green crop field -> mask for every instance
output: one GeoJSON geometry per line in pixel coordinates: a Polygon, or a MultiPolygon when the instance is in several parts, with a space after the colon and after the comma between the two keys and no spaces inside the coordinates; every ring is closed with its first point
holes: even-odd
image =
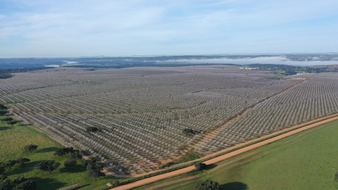
{"type": "Polygon", "coordinates": [[[321,189],[330,190],[338,189],[338,183],[334,176],[338,171],[338,121],[334,121],[303,133],[292,136],[231,159],[217,164],[210,169],[200,172],[194,172],[145,186],[138,189],[194,189],[195,184],[200,180],[209,179],[216,181],[221,185],[221,189],[242,190],[248,189],[253,190],[278,189],[299,190],[316,190],[321,189]]]}
{"type": "MultiPolygon", "coordinates": [[[[53,153],[56,149],[62,147],[61,145],[54,141],[46,135],[31,126],[27,126],[19,124],[11,125],[7,124],[6,122],[0,121],[0,162],[4,162],[10,160],[14,160],[22,157],[29,158],[31,161],[26,165],[22,167],[18,166],[6,170],[6,174],[11,179],[21,176],[35,180],[37,185],[37,189],[56,189],[76,184],[84,185],[82,189],[103,189],[107,180],[103,177],[96,179],[87,177],[87,172],[79,167],[72,172],[64,171],[63,163],[68,158],[54,156],[53,153]],[[61,165],[57,170],[53,171],[49,174],[48,172],[43,172],[35,169],[36,164],[43,160],[55,160],[61,163],[61,165]],[[33,144],[38,145],[38,149],[34,152],[25,152],[22,148],[29,144],[33,144]]],[[[82,163],[78,163],[79,166],[82,163]]]]}

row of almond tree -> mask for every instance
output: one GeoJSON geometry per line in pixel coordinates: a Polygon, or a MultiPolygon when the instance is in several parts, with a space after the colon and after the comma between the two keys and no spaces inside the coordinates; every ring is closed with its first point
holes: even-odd
{"type": "MultiPolygon", "coordinates": [[[[302,82],[295,80],[273,80],[274,74],[258,71],[247,71],[223,68],[184,68],[176,69],[170,71],[138,70],[139,69],[87,71],[74,69],[37,71],[33,73],[21,73],[12,78],[0,83],[0,102],[10,107],[13,112],[28,122],[33,123],[45,129],[52,135],[68,144],[85,150],[97,156],[110,165],[110,170],[118,175],[139,174],[157,169],[166,162],[174,160],[184,153],[184,148],[204,133],[214,129],[252,105],[269,97],[291,86],[302,82]],[[184,133],[185,128],[197,132],[192,135],[184,133]],[[94,128],[98,130],[87,130],[94,128]]],[[[227,143],[235,143],[240,139],[247,139],[242,136],[245,131],[231,131],[229,135],[234,138],[227,143]]],[[[261,133],[259,129],[255,129],[250,138],[254,137],[256,133],[261,133]]],[[[211,143],[211,150],[219,148],[211,143]]]]}
{"type": "Polygon", "coordinates": [[[280,94],[268,99],[257,105],[254,108],[247,112],[240,119],[232,121],[222,127],[216,134],[202,140],[195,149],[199,151],[216,151],[233,145],[242,142],[267,134],[280,130],[284,128],[312,120],[321,117],[336,113],[338,112],[338,75],[334,73],[322,73],[280,94]]]}

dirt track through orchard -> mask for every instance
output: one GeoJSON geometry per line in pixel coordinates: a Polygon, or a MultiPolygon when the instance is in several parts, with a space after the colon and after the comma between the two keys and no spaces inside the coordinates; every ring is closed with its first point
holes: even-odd
{"type": "MultiPolygon", "coordinates": [[[[250,145],[238,149],[228,153],[223,154],[223,155],[212,158],[204,162],[209,165],[217,163],[238,155],[252,150],[282,139],[301,132],[321,125],[338,119],[338,114],[329,116],[323,117],[306,123],[282,130],[273,134],[268,135],[265,137],[261,137],[260,139],[263,139],[271,135],[272,137],[250,145]],[[282,133],[282,134],[275,136],[272,135],[278,133],[282,133]],[[288,131],[284,133],[283,131],[288,131]]],[[[193,171],[195,168],[194,166],[190,166],[181,169],[151,177],[144,179],[131,183],[117,187],[111,189],[113,190],[125,190],[135,188],[169,178],[183,174],[193,171]]],[[[209,157],[213,155],[220,154],[226,150],[221,151],[208,156],[209,157]]],[[[236,146],[239,147],[243,146],[243,143],[236,146]]]]}
{"type": "Polygon", "coordinates": [[[243,110],[235,116],[226,120],[223,124],[212,129],[205,133],[191,144],[190,144],[188,149],[191,150],[199,146],[203,143],[205,139],[211,139],[220,131],[224,128],[228,126],[231,121],[235,121],[238,120],[247,114],[251,110],[258,105],[272,98],[288,92],[289,91],[293,89],[307,81],[316,76],[317,74],[310,77],[286,88],[283,90],[274,94],[259,101],[251,105],[243,110]]]}

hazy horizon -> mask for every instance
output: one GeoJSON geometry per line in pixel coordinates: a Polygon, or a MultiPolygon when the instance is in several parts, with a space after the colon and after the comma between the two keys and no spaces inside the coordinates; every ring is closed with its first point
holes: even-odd
{"type": "Polygon", "coordinates": [[[309,53],[303,52],[296,52],[292,53],[240,53],[236,54],[224,53],[211,54],[213,53],[207,54],[158,54],[130,55],[111,55],[113,56],[107,55],[91,55],[69,56],[16,56],[10,57],[12,56],[6,56],[0,57],[0,59],[31,59],[29,58],[36,59],[56,59],[67,58],[71,59],[84,58],[105,58],[132,57],[130,58],[135,57],[135,58],[140,57],[169,57],[190,56],[218,56],[222,57],[235,56],[273,56],[294,55],[338,55],[338,52],[307,52],[309,53]]]}
{"type": "Polygon", "coordinates": [[[172,56],[142,56],[120,57],[105,57],[101,56],[97,57],[70,57],[48,58],[0,58],[0,68],[14,68],[20,66],[25,67],[30,66],[51,67],[49,66],[55,67],[70,66],[69,64],[80,66],[80,65],[88,67],[90,65],[94,67],[138,67],[151,66],[155,67],[172,66],[206,65],[226,65],[230,64],[237,65],[264,64],[271,64],[288,65],[299,66],[332,65],[338,65],[338,54],[272,54],[270,55],[267,54],[263,55],[188,55],[178,56],[180,55],[172,56]]]}

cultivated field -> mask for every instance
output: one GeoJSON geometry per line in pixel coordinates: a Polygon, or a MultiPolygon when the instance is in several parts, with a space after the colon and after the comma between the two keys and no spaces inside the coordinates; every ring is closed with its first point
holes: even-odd
{"type": "Polygon", "coordinates": [[[246,141],[254,136],[258,136],[263,134],[267,134],[277,130],[280,130],[286,127],[312,120],[316,118],[334,113],[338,111],[338,74],[321,73],[321,74],[316,75],[289,89],[258,104],[246,112],[240,117],[228,123],[220,128],[208,137],[199,142],[197,148],[204,151],[213,150],[217,150],[221,148],[230,146],[236,143],[246,141]]]}
{"type": "Polygon", "coordinates": [[[282,140],[265,146],[226,160],[215,165],[209,169],[198,172],[196,171],[169,179],[164,180],[148,185],[137,188],[136,189],[154,189],[168,190],[172,189],[183,190],[187,190],[194,189],[195,185],[198,181],[208,179],[216,181],[220,184],[222,190],[246,190],[250,189],[254,190],[265,189],[286,189],[293,190],[304,189],[315,190],[319,189],[334,190],[338,188],[338,179],[336,175],[338,172],[337,162],[338,150],[336,144],[338,132],[338,121],[334,121],[310,130],[286,138],[282,140]]]}
{"type": "Polygon", "coordinates": [[[316,75],[312,74],[303,75],[297,78],[290,78],[277,80],[279,76],[270,72],[241,70],[235,67],[225,66],[214,66],[202,67],[112,69],[106,70],[57,69],[16,74],[14,78],[0,80],[0,102],[9,106],[13,112],[28,122],[33,123],[48,131],[52,136],[61,141],[89,152],[100,157],[109,163],[111,172],[118,175],[140,174],[158,169],[162,165],[178,159],[189,151],[205,154],[276,131],[295,124],[333,113],[338,112],[338,75],[325,73],[316,75]],[[193,129],[199,133],[194,135],[188,135],[183,132],[184,129],[193,129]],[[96,132],[87,132],[88,127],[95,127],[100,129],[96,132]]]}

